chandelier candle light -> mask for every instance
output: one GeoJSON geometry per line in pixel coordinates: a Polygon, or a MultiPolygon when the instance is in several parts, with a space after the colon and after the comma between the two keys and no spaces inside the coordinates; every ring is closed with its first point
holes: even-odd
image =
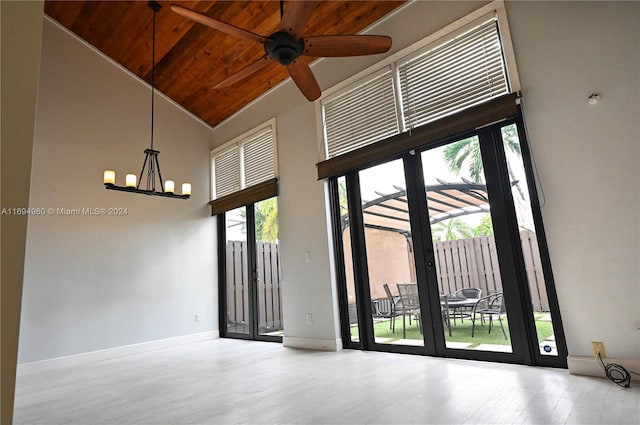
{"type": "Polygon", "coordinates": [[[149,6],[153,11],[153,34],[152,45],[151,100],[151,145],[149,149],[145,149],[145,158],[139,178],[134,174],[126,174],[125,186],[119,186],[115,185],[116,176],[114,170],[108,170],[104,171],[104,184],[106,189],[123,191],[137,193],[183,199],[188,199],[191,194],[191,184],[187,183],[182,183],[182,194],[175,194],[175,182],[171,180],[163,181],[158,160],[159,151],[153,149],[154,123],[154,104],[155,82],[155,29],[156,13],[160,10],[161,6],[155,1],[149,1],[149,6]],[[146,168],[146,189],[139,187],[145,173],[146,168]],[[156,192],[156,170],[159,182],[160,190],[156,192]]]}

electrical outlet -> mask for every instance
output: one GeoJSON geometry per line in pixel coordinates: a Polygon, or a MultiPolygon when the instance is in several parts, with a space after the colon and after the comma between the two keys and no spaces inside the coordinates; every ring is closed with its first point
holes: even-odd
{"type": "Polygon", "coordinates": [[[607,357],[605,351],[604,347],[604,343],[599,341],[592,341],[592,345],[593,353],[594,357],[598,358],[598,353],[603,358],[607,357]]]}
{"type": "Polygon", "coordinates": [[[194,315],[194,322],[200,322],[200,314],[196,313],[194,315]]]}
{"type": "Polygon", "coordinates": [[[311,313],[308,313],[307,316],[307,324],[309,324],[309,325],[313,323],[313,318],[311,313]]]}

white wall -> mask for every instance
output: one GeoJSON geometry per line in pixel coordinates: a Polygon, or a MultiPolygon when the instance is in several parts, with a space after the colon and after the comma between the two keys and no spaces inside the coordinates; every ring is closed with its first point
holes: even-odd
{"type": "MultiPolygon", "coordinates": [[[[523,89],[528,129],[546,199],[543,212],[570,355],[591,355],[590,340],[604,340],[609,357],[636,358],[640,355],[640,335],[635,329],[640,318],[639,251],[640,202],[638,189],[639,129],[639,3],[509,2],[507,8],[523,89]],[[601,93],[603,102],[591,108],[585,100],[593,90],[601,93]]],[[[327,238],[326,211],[323,183],[316,181],[317,143],[315,110],[289,81],[214,130],[214,148],[271,117],[277,116],[280,180],[281,245],[284,277],[283,297],[285,345],[327,345],[340,339],[327,238]],[[306,312],[314,313],[314,324],[306,325],[306,312]],[[312,262],[304,263],[304,251],[311,251],[312,262]]],[[[395,42],[389,54],[407,46],[479,7],[482,3],[440,2],[413,2],[368,32],[391,35],[395,42]]],[[[323,60],[311,66],[322,89],[326,89],[378,61],[382,56],[323,60]]]]}
{"type": "MultiPolygon", "coordinates": [[[[38,77],[42,30],[43,1],[22,2],[2,1],[0,5],[1,23],[1,134],[2,175],[1,208],[19,208],[28,206],[38,77]]],[[[12,424],[20,314],[28,217],[2,213],[1,224],[1,320],[1,385],[0,424],[12,424]]]]}
{"type": "Polygon", "coordinates": [[[508,13],[522,83],[527,126],[545,197],[543,214],[570,355],[591,355],[591,341],[604,341],[607,355],[616,358],[637,359],[640,355],[640,256],[639,246],[640,234],[639,160],[640,156],[640,30],[640,3],[513,2],[508,4],[508,13]],[[586,99],[593,92],[601,94],[601,103],[591,106],[586,99]]]}
{"type": "Polygon", "coordinates": [[[104,190],[102,170],[115,169],[119,185],[123,185],[125,172],[139,174],[146,148],[150,145],[150,87],[115,65],[49,20],[45,18],[36,123],[30,206],[44,209],[126,208],[126,216],[65,215],[49,212],[44,216],[30,216],[28,229],[19,357],[21,363],[179,336],[218,329],[215,247],[215,219],[209,216],[209,160],[210,128],[160,96],[156,95],[154,147],[160,151],[159,160],[164,179],[175,179],[178,192],[182,181],[193,183],[193,196],[187,201],[104,190]],[[194,322],[194,313],[200,314],[201,322],[194,322]]]}

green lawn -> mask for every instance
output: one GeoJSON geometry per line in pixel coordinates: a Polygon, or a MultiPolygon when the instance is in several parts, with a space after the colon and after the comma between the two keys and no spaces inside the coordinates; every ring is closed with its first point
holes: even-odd
{"type": "MultiPolygon", "coordinates": [[[[476,318],[476,327],[474,337],[471,336],[472,330],[472,321],[466,318],[463,323],[460,319],[456,319],[456,325],[451,321],[452,336],[449,336],[445,326],[445,338],[447,342],[453,342],[466,343],[475,345],[484,344],[510,345],[509,331],[507,319],[503,318],[504,327],[507,334],[507,340],[503,337],[499,322],[494,320],[490,335],[488,331],[489,327],[486,320],[484,326],[480,326],[480,322],[476,318]]],[[[390,343],[394,340],[402,339],[402,317],[397,317],[396,323],[395,333],[390,330],[389,320],[376,321],[374,324],[374,330],[376,338],[388,338],[390,343]]],[[[536,313],[536,325],[538,338],[538,342],[542,342],[553,334],[552,323],[548,319],[548,314],[542,313],[536,313]]],[[[415,320],[412,320],[411,325],[407,322],[406,339],[422,339],[415,320]]],[[[358,335],[358,331],[357,326],[352,326],[351,331],[354,336],[358,335]]]]}

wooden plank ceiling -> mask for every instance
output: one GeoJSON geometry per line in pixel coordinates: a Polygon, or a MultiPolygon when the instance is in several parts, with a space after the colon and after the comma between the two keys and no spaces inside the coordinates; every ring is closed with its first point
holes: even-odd
{"type": "MultiPolygon", "coordinates": [[[[289,76],[286,68],[274,61],[252,76],[224,89],[211,89],[214,85],[259,59],[264,53],[263,45],[237,38],[196,23],[171,11],[169,5],[177,4],[261,35],[269,35],[279,30],[280,20],[280,2],[274,1],[159,1],[162,6],[156,17],[155,85],[157,89],[213,127],[289,76]]],[[[151,83],[152,33],[153,12],[146,1],[45,1],[45,13],[109,57],[147,82],[151,83]]],[[[320,1],[302,36],[319,35],[356,34],[401,5],[405,1],[320,1]]],[[[341,58],[330,58],[335,64],[339,66],[341,58]]],[[[316,58],[303,58],[309,62],[316,58]]]]}

